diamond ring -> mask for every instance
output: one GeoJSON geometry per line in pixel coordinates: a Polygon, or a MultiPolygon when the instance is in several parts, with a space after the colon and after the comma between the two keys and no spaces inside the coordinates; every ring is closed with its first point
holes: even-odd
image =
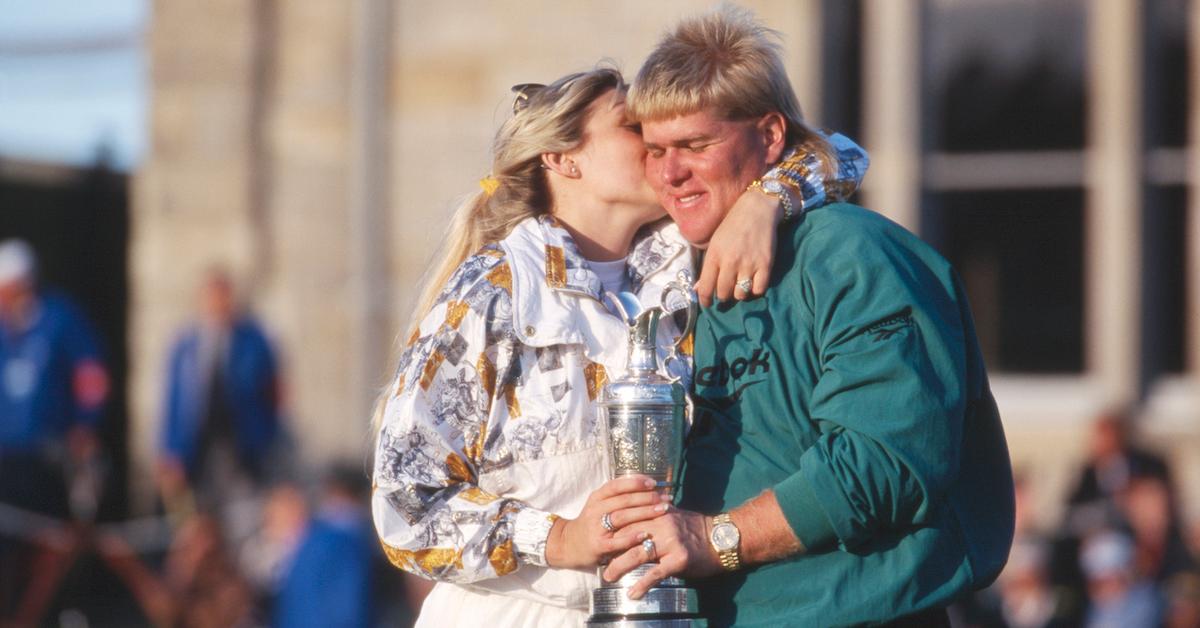
{"type": "Polygon", "coordinates": [[[602,515],[601,520],[601,524],[603,528],[609,532],[614,532],[616,529],[611,519],[611,514],[606,512],[602,515]]]}
{"type": "Polygon", "coordinates": [[[655,544],[653,540],[649,538],[643,540],[641,544],[642,549],[646,554],[649,560],[655,558],[656,554],[656,548],[655,544]]]}
{"type": "Polygon", "coordinates": [[[751,293],[752,287],[752,280],[748,278],[743,279],[739,280],[734,284],[736,288],[747,294],[751,293]]]}

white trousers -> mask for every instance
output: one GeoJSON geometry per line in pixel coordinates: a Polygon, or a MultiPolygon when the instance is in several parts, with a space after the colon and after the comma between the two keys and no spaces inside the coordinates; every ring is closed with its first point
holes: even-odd
{"type": "Polygon", "coordinates": [[[415,628],[481,627],[496,628],[568,628],[581,627],[588,616],[587,608],[566,608],[511,596],[468,589],[453,584],[438,582],[425,599],[415,628]]]}

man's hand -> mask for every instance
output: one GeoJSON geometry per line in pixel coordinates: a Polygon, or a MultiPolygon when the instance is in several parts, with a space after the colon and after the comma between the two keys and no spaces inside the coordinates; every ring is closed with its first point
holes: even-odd
{"type": "Polygon", "coordinates": [[[645,475],[618,478],[608,481],[590,495],[578,517],[574,519],[559,518],[552,527],[546,545],[546,561],[553,568],[583,568],[597,566],[605,556],[624,551],[641,540],[621,537],[603,527],[602,520],[606,512],[615,530],[660,516],[668,510],[670,498],[655,490],[655,481],[645,475]]]}
{"type": "Polygon", "coordinates": [[[777,198],[754,190],[748,190],[740,196],[711,237],[696,286],[697,295],[704,306],[710,306],[715,295],[718,300],[727,300],[731,297],[742,300],[765,293],[769,280],[776,240],[776,226],[782,218],[781,203],[777,198]],[[749,279],[753,282],[750,293],[737,289],[735,284],[742,279],[749,279]]]}
{"type": "Polygon", "coordinates": [[[637,566],[656,559],[659,563],[654,567],[630,589],[629,596],[634,599],[640,599],[649,588],[667,576],[701,577],[721,571],[719,559],[708,538],[709,518],[701,514],[671,507],[668,513],[660,517],[625,527],[616,533],[615,538],[620,544],[633,547],[612,559],[602,575],[606,581],[616,581],[637,566]],[[647,538],[653,539],[655,549],[654,555],[647,555],[640,542],[647,538]]]}
{"type": "MultiPolygon", "coordinates": [[[[638,599],[659,580],[668,576],[701,577],[721,572],[724,568],[710,542],[711,518],[701,514],[671,507],[666,515],[622,528],[614,535],[619,544],[632,547],[611,561],[603,574],[604,580],[615,581],[639,565],[656,559],[660,562],[630,589],[630,597],[638,599]],[[653,539],[656,555],[648,556],[641,545],[633,546],[648,538],[653,539]]],[[[732,521],[740,531],[739,555],[742,566],[772,562],[806,551],[804,545],[791,529],[778,503],[774,491],[768,489],[729,512],[732,521]]]]}

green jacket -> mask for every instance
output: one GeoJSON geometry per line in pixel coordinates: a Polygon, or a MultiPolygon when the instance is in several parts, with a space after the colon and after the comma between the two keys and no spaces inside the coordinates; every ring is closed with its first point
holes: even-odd
{"type": "Polygon", "coordinates": [[[765,298],[708,308],[699,319],[695,349],[697,418],[688,445],[680,495],[681,507],[711,514],[730,509],[772,487],[790,525],[808,551],[788,559],[694,582],[711,625],[830,626],[879,622],[951,602],[957,595],[990,584],[1005,562],[1014,532],[1014,501],[1011,468],[1002,426],[991,394],[966,297],[949,263],[916,237],[873,211],[839,202],[809,211],[799,221],[781,226],[775,269],[765,298]]]}

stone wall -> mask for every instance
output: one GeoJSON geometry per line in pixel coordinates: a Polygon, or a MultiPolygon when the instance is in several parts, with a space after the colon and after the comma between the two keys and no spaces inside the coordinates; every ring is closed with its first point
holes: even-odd
{"type": "MultiPolygon", "coordinates": [[[[156,1],[148,43],[151,59],[151,155],[136,177],[133,206],[132,387],[131,443],[138,494],[147,495],[158,424],[165,352],[176,328],[191,315],[199,272],[212,263],[226,264],[240,278],[248,306],[262,317],[283,353],[289,422],[305,461],[316,465],[335,459],[362,460],[367,450],[371,399],[390,374],[394,339],[406,322],[421,274],[434,251],[450,212],[488,170],[490,138],[511,107],[511,84],[548,81],[608,59],[632,75],[659,35],[680,17],[712,8],[709,1],[559,3],[541,0],[516,3],[359,0],[344,3],[321,0],[214,1],[198,4],[156,1]]],[[[801,94],[814,93],[819,1],[776,0],[744,3],[785,35],[790,76],[801,94]]],[[[817,98],[801,98],[811,117],[816,114],[817,98]]]]}
{"type": "MultiPolygon", "coordinates": [[[[488,171],[490,138],[511,108],[511,84],[548,81],[606,58],[631,75],[659,36],[681,16],[710,9],[710,0],[619,0],[566,3],[547,0],[430,2],[419,1],[211,0],[202,4],[156,1],[149,42],[152,70],[151,156],[136,177],[133,213],[131,356],[133,365],[131,442],[144,490],[158,424],[163,358],[172,332],[191,312],[197,273],[213,261],[229,265],[245,282],[247,301],[273,331],[285,360],[289,421],[306,462],[365,457],[371,399],[390,375],[394,339],[405,325],[418,282],[454,207],[488,171]]],[[[1097,382],[997,376],[994,380],[1015,463],[1036,484],[1039,519],[1052,523],[1086,446],[1087,422],[1100,408],[1107,392],[1097,382]]],[[[744,3],[784,34],[789,73],[810,119],[820,124],[820,35],[821,0],[762,0],[744,3]]],[[[1200,495],[1200,463],[1196,457],[1195,384],[1181,384],[1178,407],[1149,408],[1148,441],[1170,448],[1188,495],[1200,495]]],[[[881,12],[872,28],[897,30],[881,12]]],[[[894,209],[898,200],[880,196],[878,210],[894,209]]],[[[1200,500],[1190,499],[1190,513],[1200,518],[1200,500]]],[[[875,153],[874,177],[887,172],[875,153]]],[[[896,11],[887,0],[865,6],[896,11]]]]}
{"type": "Polygon", "coordinates": [[[131,366],[130,441],[134,487],[142,496],[150,484],[149,461],[157,435],[162,383],[162,368],[174,329],[192,310],[195,281],[205,266],[224,263],[241,276],[249,274],[254,262],[254,215],[250,207],[252,144],[250,137],[255,24],[249,3],[232,0],[216,0],[204,3],[155,2],[152,28],[147,39],[151,71],[149,157],[134,178],[131,215],[130,362],[131,366]]]}

